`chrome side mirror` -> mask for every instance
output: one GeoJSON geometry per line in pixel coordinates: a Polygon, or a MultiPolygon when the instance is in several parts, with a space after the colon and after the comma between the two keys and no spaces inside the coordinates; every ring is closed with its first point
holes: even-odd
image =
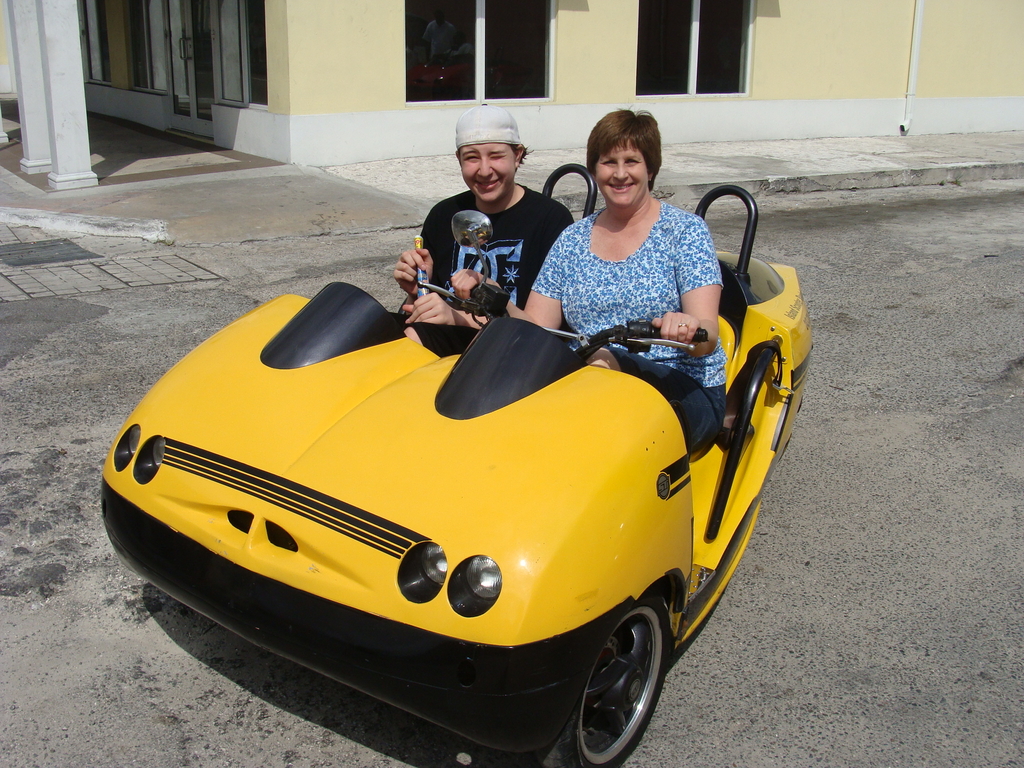
{"type": "Polygon", "coordinates": [[[490,278],[489,262],[485,258],[482,251],[482,246],[488,242],[494,231],[489,217],[480,212],[471,210],[457,212],[453,217],[451,225],[454,239],[462,246],[475,248],[481,267],[485,280],[490,278]]]}

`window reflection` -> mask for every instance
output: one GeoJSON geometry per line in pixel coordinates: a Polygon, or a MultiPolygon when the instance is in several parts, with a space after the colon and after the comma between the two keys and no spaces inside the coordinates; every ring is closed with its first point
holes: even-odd
{"type": "Polygon", "coordinates": [[[476,0],[448,0],[440,4],[435,0],[406,0],[406,32],[407,100],[411,102],[432,101],[466,100],[475,98],[475,54],[476,0]]]}
{"type": "Polygon", "coordinates": [[[106,0],[80,0],[79,5],[82,18],[83,55],[85,59],[87,75],[90,81],[109,83],[111,79],[109,48],[107,34],[106,0]]]}
{"type": "Polygon", "coordinates": [[[266,36],[265,4],[264,0],[248,0],[247,7],[248,47],[250,86],[250,103],[268,105],[267,55],[266,36]]]}
{"type": "Polygon", "coordinates": [[[744,38],[747,26],[745,0],[715,0],[711,3],[706,0],[701,4],[698,52],[697,94],[737,93],[743,90],[741,82],[744,38]]]}
{"type": "Polygon", "coordinates": [[[167,57],[166,40],[164,32],[163,5],[161,0],[130,0],[128,7],[130,28],[130,43],[133,86],[137,88],[159,91],[167,91],[167,57]]]}
{"type": "Polygon", "coordinates": [[[744,76],[749,0],[640,0],[637,57],[637,95],[647,95],[740,93],[745,89],[744,76]],[[691,48],[694,11],[699,17],[695,79],[690,69],[693,58],[691,48]]]}
{"type": "Polygon", "coordinates": [[[516,3],[492,2],[487,6],[486,31],[486,62],[485,99],[543,98],[546,94],[548,28],[549,24],[547,0],[520,0],[516,3]]]}
{"type": "Polygon", "coordinates": [[[690,0],[640,0],[637,66],[637,95],[685,94],[688,90],[692,5],[690,0]]]}
{"type": "Polygon", "coordinates": [[[406,46],[407,102],[488,99],[542,98],[547,95],[548,39],[550,0],[520,0],[516,3],[492,0],[488,3],[471,0],[406,0],[406,46]],[[477,47],[478,11],[483,15],[484,72],[477,72],[477,47]],[[477,88],[482,75],[483,93],[478,95],[477,88]]]}

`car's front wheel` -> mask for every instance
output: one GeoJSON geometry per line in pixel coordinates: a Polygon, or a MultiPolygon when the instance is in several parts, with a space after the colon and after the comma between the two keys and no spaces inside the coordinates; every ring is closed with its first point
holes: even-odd
{"type": "Polygon", "coordinates": [[[635,604],[609,638],[596,661],[585,691],[553,747],[538,755],[544,768],[615,768],[625,761],[642,738],[660,695],[671,651],[671,635],[666,605],[661,597],[645,597],[635,604]]]}

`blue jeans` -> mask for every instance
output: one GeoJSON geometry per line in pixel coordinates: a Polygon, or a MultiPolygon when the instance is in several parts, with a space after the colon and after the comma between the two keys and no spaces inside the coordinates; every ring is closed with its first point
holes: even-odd
{"type": "Polygon", "coordinates": [[[660,392],[670,402],[678,402],[685,417],[685,422],[681,421],[690,451],[703,446],[715,438],[721,429],[724,420],[726,394],[724,385],[705,388],[688,375],[670,366],[654,362],[642,356],[617,349],[610,349],[622,371],[644,380],[660,392]]]}

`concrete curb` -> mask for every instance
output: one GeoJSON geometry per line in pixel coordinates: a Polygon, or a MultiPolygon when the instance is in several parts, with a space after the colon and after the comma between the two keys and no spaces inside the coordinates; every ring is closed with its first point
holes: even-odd
{"type": "MultiPolygon", "coordinates": [[[[793,194],[845,190],[893,188],[912,186],[924,186],[996,180],[1024,179],[1024,162],[996,163],[975,163],[967,162],[920,168],[907,168],[846,173],[832,173],[790,176],[773,176],[744,180],[728,179],[690,184],[658,184],[654,192],[659,199],[698,200],[711,189],[726,184],[734,184],[744,188],[755,195],[793,194]]],[[[555,198],[574,211],[582,211],[586,193],[579,192],[562,195],[555,194],[555,198]]]]}
{"type": "Polygon", "coordinates": [[[171,242],[166,221],[154,219],[140,219],[107,217],[55,212],[31,209],[0,207],[0,224],[38,228],[51,231],[103,236],[140,238],[152,242],[171,242]]]}
{"type": "Polygon", "coordinates": [[[758,191],[764,194],[881,188],[936,185],[993,180],[1018,179],[1024,178],[1024,162],[1008,163],[960,163],[934,167],[915,169],[911,168],[869,172],[798,177],[771,177],[759,182],[758,191]]]}
{"type": "MultiPolygon", "coordinates": [[[[961,163],[925,168],[912,168],[846,173],[791,176],[769,176],[761,179],[729,180],[687,185],[671,185],[655,188],[659,196],[676,195],[698,199],[711,189],[724,184],[736,184],[756,195],[785,194],[845,190],[895,188],[910,186],[925,186],[995,180],[1024,179],[1024,162],[1006,163],[961,163]]],[[[584,198],[580,195],[580,208],[584,198]]]]}

